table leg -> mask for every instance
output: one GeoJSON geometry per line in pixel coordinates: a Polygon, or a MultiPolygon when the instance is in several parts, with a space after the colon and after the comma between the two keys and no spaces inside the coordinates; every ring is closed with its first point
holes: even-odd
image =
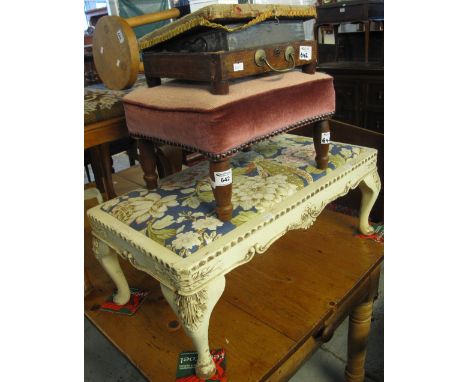
{"type": "Polygon", "coordinates": [[[97,259],[114,282],[117,288],[117,292],[113,299],[113,302],[119,305],[125,305],[130,299],[130,290],[126,279],[120,266],[117,253],[102,241],[93,236],[93,251],[97,259]]]}
{"type": "Polygon", "coordinates": [[[182,324],[186,333],[192,340],[198,354],[198,358],[196,366],[196,374],[201,379],[208,379],[213,376],[216,371],[215,364],[211,357],[208,338],[209,321],[214,307],[224,291],[225,285],[225,276],[220,276],[209,283],[205,288],[194,294],[189,296],[183,296],[174,292],[162,284],[161,287],[163,294],[182,324]]]}
{"type": "Polygon", "coordinates": [[[230,167],[230,159],[225,159],[218,162],[210,161],[209,171],[213,192],[216,202],[216,211],[218,219],[222,221],[229,221],[232,216],[233,207],[231,202],[232,194],[232,170],[230,167]]]}
{"type": "Polygon", "coordinates": [[[313,128],[314,148],[315,146],[316,156],[315,160],[319,169],[326,169],[328,166],[328,162],[329,158],[328,154],[329,150],[330,134],[329,120],[322,120],[314,123],[313,128]]]}
{"type": "Polygon", "coordinates": [[[368,337],[370,332],[373,302],[371,301],[366,301],[357,306],[350,314],[349,320],[348,339],[348,358],[345,372],[346,380],[348,382],[363,382],[365,377],[365,361],[368,337]]]}
{"type": "Polygon", "coordinates": [[[91,156],[91,163],[94,175],[96,185],[99,190],[107,195],[107,199],[111,199],[116,196],[115,191],[113,186],[112,175],[112,159],[110,154],[109,143],[105,144],[99,145],[90,148],[91,156]]]}
{"type": "Polygon", "coordinates": [[[359,228],[362,234],[368,235],[373,233],[374,229],[369,225],[369,216],[372,209],[376,201],[381,188],[381,184],[379,176],[377,170],[375,170],[366,176],[359,185],[362,194],[360,215],[359,228]]]}
{"type": "Polygon", "coordinates": [[[156,146],[156,151],[157,171],[160,178],[163,178],[170,175],[175,173],[181,171],[182,167],[182,150],[178,147],[167,145],[162,145],[160,146],[156,146]]]}
{"type": "Polygon", "coordinates": [[[131,144],[127,151],[126,151],[129,158],[129,163],[131,167],[135,165],[135,160],[137,159],[138,155],[137,144],[136,140],[131,139],[131,144]]]}
{"type": "Polygon", "coordinates": [[[101,155],[104,173],[103,172],[104,177],[104,181],[106,188],[106,192],[108,199],[116,198],[116,195],[113,184],[112,175],[112,157],[110,151],[110,146],[108,142],[104,144],[100,145],[101,155]]]}
{"type": "Polygon", "coordinates": [[[373,271],[369,277],[369,293],[365,301],[358,305],[351,311],[349,319],[348,338],[348,358],[345,373],[346,382],[364,382],[365,378],[365,362],[368,339],[370,331],[373,308],[373,300],[377,297],[380,271],[380,266],[373,271]]]}
{"type": "Polygon", "coordinates": [[[138,144],[140,155],[139,160],[144,174],[143,178],[144,178],[147,188],[151,190],[157,188],[158,182],[158,176],[156,172],[156,160],[155,147],[153,142],[149,140],[143,139],[139,139],[138,144]]]}
{"type": "Polygon", "coordinates": [[[103,170],[101,154],[99,146],[95,146],[90,148],[91,161],[91,165],[94,176],[96,186],[101,193],[105,194],[106,190],[105,185],[103,181],[103,170]]]}

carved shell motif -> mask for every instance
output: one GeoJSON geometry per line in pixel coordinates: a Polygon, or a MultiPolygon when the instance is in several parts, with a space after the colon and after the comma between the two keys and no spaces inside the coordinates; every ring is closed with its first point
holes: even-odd
{"type": "Polygon", "coordinates": [[[206,289],[204,289],[192,295],[188,296],[176,295],[175,302],[178,308],[179,317],[181,318],[185,327],[193,331],[197,329],[199,324],[202,322],[204,314],[207,309],[207,298],[208,298],[206,289]]]}
{"type": "Polygon", "coordinates": [[[323,209],[326,203],[322,203],[320,207],[314,206],[315,207],[309,206],[307,207],[301,217],[301,221],[300,222],[289,225],[287,230],[300,229],[307,229],[311,227],[312,226],[323,209]]]}

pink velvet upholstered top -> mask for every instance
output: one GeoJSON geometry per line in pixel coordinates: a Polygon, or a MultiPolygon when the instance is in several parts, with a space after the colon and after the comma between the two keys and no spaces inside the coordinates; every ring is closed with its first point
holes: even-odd
{"type": "Polygon", "coordinates": [[[137,89],[123,98],[128,130],[132,136],[178,145],[193,151],[200,152],[211,158],[218,159],[227,156],[252,143],[269,137],[331,116],[335,110],[335,96],[332,77],[323,73],[308,74],[297,71],[287,73],[271,75],[234,81],[230,83],[230,91],[228,95],[214,95],[210,93],[208,84],[179,81],[170,81],[158,87],[137,89]]]}

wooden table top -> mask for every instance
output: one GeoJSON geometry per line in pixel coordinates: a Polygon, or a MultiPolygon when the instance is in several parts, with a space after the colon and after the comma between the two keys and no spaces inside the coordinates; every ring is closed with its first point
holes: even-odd
{"type": "MultiPolygon", "coordinates": [[[[317,339],[326,321],[349,302],[353,293],[369,280],[368,276],[377,269],[383,259],[383,245],[354,237],[357,220],[345,215],[325,210],[310,229],[306,231],[299,230],[291,231],[272,245],[266,253],[254,257],[252,261],[226,275],[226,289],[213,312],[210,323],[210,343],[213,348],[224,347],[227,353],[227,374],[230,382],[273,381],[286,381],[307,357],[321,343],[317,339]]],[[[92,255],[89,223],[85,225],[85,261],[94,289],[85,300],[85,314],[90,320],[148,379],[161,382],[174,381],[179,352],[193,349],[192,343],[180,327],[176,330],[171,329],[168,324],[177,318],[163,297],[158,282],[150,276],[133,268],[127,261],[120,261],[131,287],[148,288],[151,293],[138,312],[131,317],[93,310],[94,306],[104,302],[115,286],[92,255]]],[[[115,176],[117,194],[141,186],[133,181],[141,178],[141,170],[135,167],[115,176]]]]}
{"type": "Polygon", "coordinates": [[[86,125],[84,125],[84,149],[88,149],[88,148],[106,143],[109,143],[129,136],[124,116],[122,116],[86,125]]]}

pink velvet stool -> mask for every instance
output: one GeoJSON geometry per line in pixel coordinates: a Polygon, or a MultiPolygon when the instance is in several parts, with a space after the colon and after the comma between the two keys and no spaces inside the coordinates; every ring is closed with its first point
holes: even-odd
{"type": "Polygon", "coordinates": [[[330,136],[328,121],[335,111],[335,95],[332,76],[322,73],[309,74],[298,71],[293,72],[244,79],[233,82],[228,95],[215,95],[211,94],[209,85],[179,81],[170,81],[157,87],[136,89],[123,98],[127,125],[130,135],[138,140],[142,167],[146,184],[149,189],[157,188],[157,179],[155,161],[154,142],[163,143],[179,146],[187,150],[201,153],[210,160],[210,173],[218,218],[223,221],[230,220],[232,211],[231,197],[232,189],[232,175],[228,159],[241,149],[245,149],[253,143],[302,126],[313,124],[317,166],[321,169],[326,169],[328,162],[328,151],[330,136]]]}

